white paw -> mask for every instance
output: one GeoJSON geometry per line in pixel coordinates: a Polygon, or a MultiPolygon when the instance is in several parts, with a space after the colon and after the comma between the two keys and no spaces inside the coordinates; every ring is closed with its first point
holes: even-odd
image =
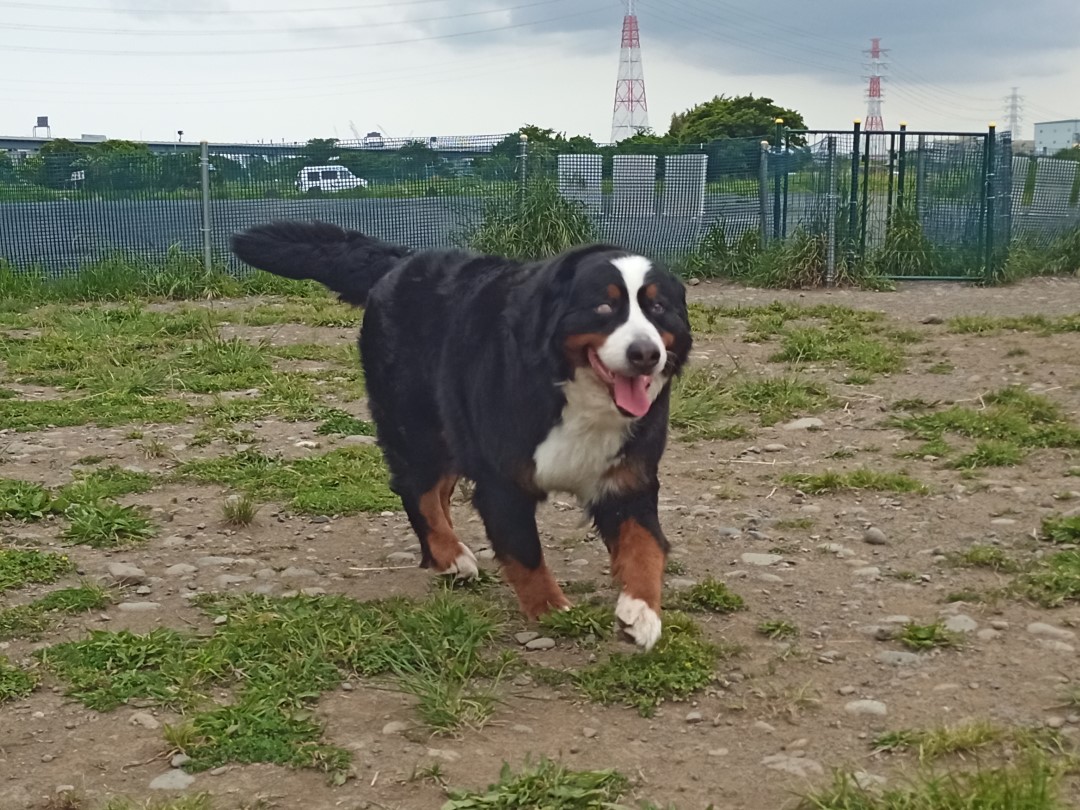
{"type": "Polygon", "coordinates": [[[658,614],[653,610],[642,600],[631,596],[624,592],[619,597],[615,609],[615,613],[623,633],[630,637],[636,645],[647,651],[651,650],[661,635],[662,622],[658,614]]]}
{"type": "Polygon", "coordinates": [[[439,573],[446,575],[453,575],[462,579],[470,579],[479,575],[479,569],[477,560],[473,552],[465,545],[459,544],[460,552],[451,565],[445,570],[439,573]]]}

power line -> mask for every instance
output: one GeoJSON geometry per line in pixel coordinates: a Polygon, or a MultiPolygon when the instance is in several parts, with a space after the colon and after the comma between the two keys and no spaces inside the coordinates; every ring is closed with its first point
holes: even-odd
{"type": "Polygon", "coordinates": [[[335,13],[351,11],[431,4],[443,0],[395,0],[391,2],[320,7],[260,8],[241,9],[227,8],[212,8],[208,9],[188,8],[171,8],[167,10],[129,7],[93,7],[31,2],[0,2],[0,8],[17,8],[34,10],[61,11],[68,13],[81,13],[114,15],[119,14],[168,18],[179,16],[188,16],[202,18],[214,16],[229,16],[287,14],[305,14],[325,12],[335,13]]]}

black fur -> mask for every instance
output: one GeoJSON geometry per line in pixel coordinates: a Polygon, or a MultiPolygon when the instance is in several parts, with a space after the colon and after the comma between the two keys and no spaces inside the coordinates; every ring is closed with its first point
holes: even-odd
{"type": "MultiPolygon", "coordinates": [[[[330,225],[284,222],[256,227],[233,237],[233,250],[245,262],[278,275],[320,281],[346,301],[366,308],[359,343],[371,411],[391,475],[392,487],[401,498],[421,542],[426,564],[432,562],[424,535],[430,530],[418,501],[446,476],[463,476],[476,483],[475,503],[499,559],[512,559],[531,569],[540,565],[542,554],[534,516],[536,504],[546,496],[531,480],[533,453],[560,420],[566,399],[560,387],[586,362],[565,347],[573,335],[607,335],[625,319],[628,302],[608,293],[621,279],[610,260],[631,254],[615,246],[602,244],[579,247],[546,262],[525,263],[455,250],[413,251],[330,225]],[[597,314],[597,304],[610,300],[611,314],[597,314]]],[[[621,491],[609,491],[585,505],[609,546],[616,541],[621,521],[632,518],[652,532],[665,552],[668,548],[656,517],[658,466],[666,444],[670,383],[643,418],[637,421],[622,449],[621,460],[640,472],[640,483],[621,491]]],[[[687,359],[691,343],[684,288],[673,275],[656,266],[647,277],[661,303],[649,317],[660,332],[670,336],[667,371],[676,376],[687,359]]]]}

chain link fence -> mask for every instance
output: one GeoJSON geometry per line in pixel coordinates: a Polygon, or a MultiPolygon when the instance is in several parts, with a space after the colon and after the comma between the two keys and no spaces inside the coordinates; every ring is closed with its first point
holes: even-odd
{"type": "Polygon", "coordinates": [[[865,265],[882,275],[905,278],[969,278],[986,276],[1000,266],[1014,238],[1044,244],[1080,224],[1078,161],[1012,156],[1010,138],[992,133],[864,132],[857,127],[846,131],[789,131],[780,127],[766,139],[726,139],[703,145],[675,147],[644,142],[608,147],[570,142],[531,144],[515,135],[388,143],[313,141],[306,144],[238,146],[227,150],[178,144],[173,151],[153,153],[143,145],[124,142],[59,146],[14,161],[0,153],[0,261],[61,276],[114,253],[156,258],[177,250],[234,266],[226,248],[231,232],[277,218],[321,219],[417,248],[471,244],[486,221],[506,210],[541,217],[518,205],[529,187],[544,186],[588,218],[591,236],[676,262],[711,247],[754,243],[759,249],[813,239],[825,254],[827,281],[846,266],[865,265]]]}

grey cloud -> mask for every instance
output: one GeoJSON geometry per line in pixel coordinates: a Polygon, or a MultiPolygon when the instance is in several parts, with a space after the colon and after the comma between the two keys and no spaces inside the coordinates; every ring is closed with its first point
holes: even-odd
{"type": "MultiPolygon", "coordinates": [[[[827,3],[787,0],[760,3],[753,0],[637,0],[647,71],[650,47],[662,46],[693,62],[732,74],[789,74],[795,72],[833,80],[860,78],[870,36],[880,36],[899,72],[912,72],[932,82],[1006,80],[1018,74],[1036,75],[1060,68],[1077,47],[1075,33],[1080,27],[1080,4],[1073,0],[1029,0],[1022,4],[1001,0],[910,0],[902,4],[880,0],[833,0],[827,3]]],[[[477,49],[494,42],[520,41],[534,35],[559,34],[567,48],[617,49],[622,4],[608,0],[563,0],[522,8],[523,0],[446,0],[410,7],[412,25],[431,35],[445,35],[506,24],[535,23],[524,27],[446,41],[459,49],[477,49]],[[505,18],[485,15],[431,21],[431,18],[498,8],[507,9],[505,18]]]]}

